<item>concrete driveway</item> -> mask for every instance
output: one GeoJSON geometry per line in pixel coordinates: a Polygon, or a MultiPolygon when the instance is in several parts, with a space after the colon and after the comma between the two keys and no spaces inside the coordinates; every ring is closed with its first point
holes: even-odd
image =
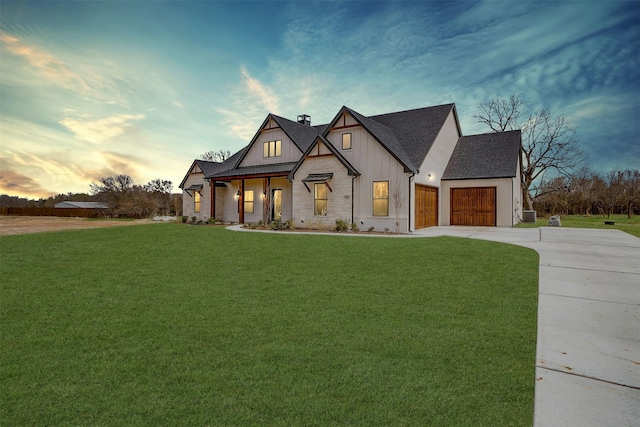
{"type": "Polygon", "coordinates": [[[534,426],[640,426],[640,239],[617,230],[560,228],[514,229],[459,227],[435,227],[417,231],[417,235],[426,236],[446,235],[510,243],[534,249],[540,256],[537,348],[535,374],[535,405],[534,426]]]}

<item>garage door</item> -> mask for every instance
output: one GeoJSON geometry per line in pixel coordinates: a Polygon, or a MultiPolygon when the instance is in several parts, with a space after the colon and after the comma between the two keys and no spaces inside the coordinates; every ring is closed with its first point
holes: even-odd
{"type": "Polygon", "coordinates": [[[455,188],[451,189],[451,225],[490,226],[496,226],[496,187],[472,187],[470,188],[455,188]]]}
{"type": "Polygon", "coordinates": [[[438,224],[438,218],[437,214],[438,210],[438,189],[431,187],[416,184],[415,193],[415,215],[416,229],[439,225],[438,224]]]}

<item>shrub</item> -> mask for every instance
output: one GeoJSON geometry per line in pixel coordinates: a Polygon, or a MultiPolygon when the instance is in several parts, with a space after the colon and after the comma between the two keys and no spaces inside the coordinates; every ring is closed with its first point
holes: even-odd
{"type": "Polygon", "coordinates": [[[181,219],[182,223],[186,223],[188,219],[188,216],[182,216],[181,219]]]}
{"type": "Polygon", "coordinates": [[[352,223],[351,226],[351,230],[356,233],[360,231],[360,230],[356,223],[352,223]]]}
{"type": "Polygon", "coordinates": [[[370,227],[369,227],[367,231],[370,232],[374,231],[375,228],[372,226],[370,227]]]}
{"type": "Polygon", "coordinates": [[[280,220],[273,220],[275,221],[271,221],[268,225],[272,230],[285,230],[289,229],[289,227],[288,222],[284,222],[280,220]]]}
{"type": "Polygon", "coordinates": [[[339,218],[335,220],[336,225],[335,230],[339,232],[346,231],[348,231],[349,227],[349,222],[346,220],[339,218]]]}
{"type": "Polygon", "coordinates": [[[191,217],[191,221],[194,225],[196,223],[197,219],[197,217],[195,216],[193,216],[191,217]]]}
{"type": "Polygon", "coordinates": [[[213,217],[211,217],[207,219],[207,223],[210,224],[214,224],[216,223],[216,219],[213,217]]]}

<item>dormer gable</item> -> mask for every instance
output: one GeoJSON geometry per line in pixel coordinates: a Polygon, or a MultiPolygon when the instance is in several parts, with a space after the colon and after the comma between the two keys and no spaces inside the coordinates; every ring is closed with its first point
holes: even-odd
{"type": "Polygon", "coordinates": [[[235,168],[269,164],[293,162],[298,161],[313,139],[318,133],[317,129],[306,122],[302,123],[295,122],[270,113],[265,119],[245,151],[235,164],[235,168]]]}
{"type": "Polygon", "coordinates": [[[343,106],[339,112],[325,129],[322,137],[327,137],[332,131],[344,131],[349,129],[361,127],[375,139],[380,146],[381,146],[403,166],[406,172],[415,172],[417,169],[397,139],[393,130],[345,106],[343,106]]]}

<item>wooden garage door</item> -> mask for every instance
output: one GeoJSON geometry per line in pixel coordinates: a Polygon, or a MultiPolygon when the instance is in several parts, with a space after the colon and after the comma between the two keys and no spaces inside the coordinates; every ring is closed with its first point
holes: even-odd
{"type": "Polygon", "coordinates": [[[415,215],[416,229],[439,225],[438,224],[438,189],[431,187],[416,184],[415,191],[415,215]]]}
{"type": "Polygon", "coordinates": [[[496,187],[471,187],[469,188],[455,188],[451,189],[451,225],[491,226],[496,226],[496,187]]]}

